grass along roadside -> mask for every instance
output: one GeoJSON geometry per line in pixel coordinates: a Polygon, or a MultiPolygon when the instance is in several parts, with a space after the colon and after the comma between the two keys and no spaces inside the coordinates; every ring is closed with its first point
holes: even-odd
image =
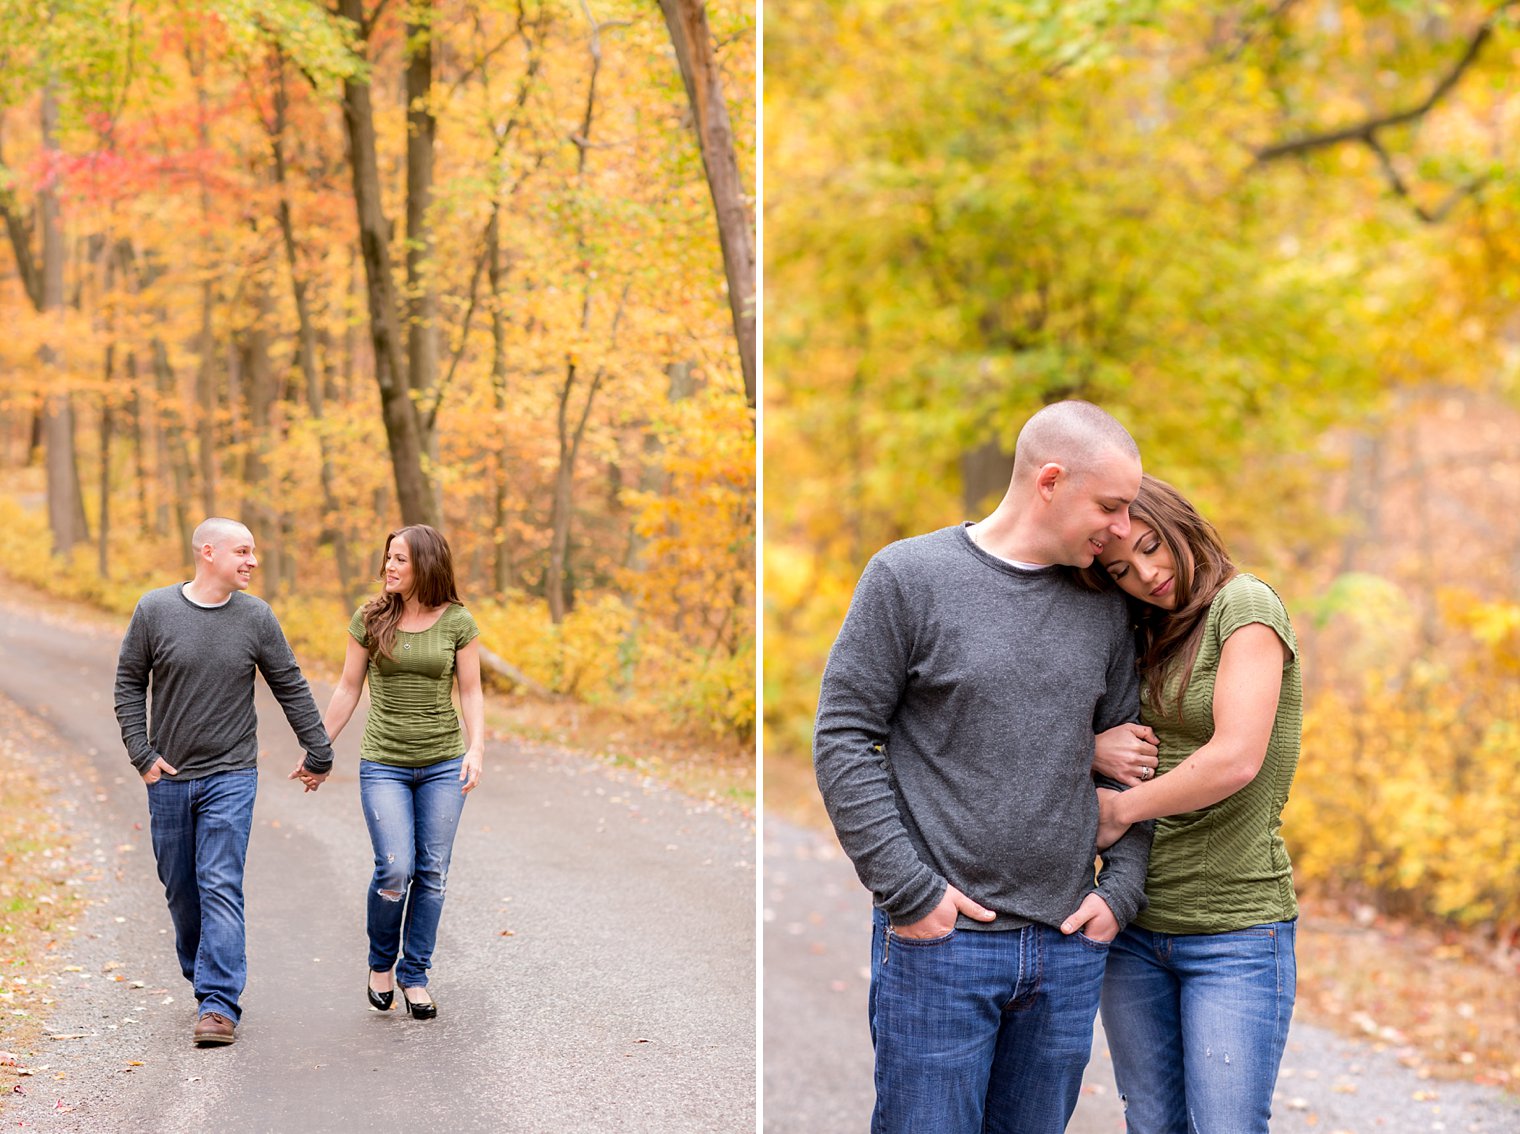
{"type": "Polygon", "coordinates": [[[0,1109],[30,1072],[25,1059],[43,1035],[52,1000],[50,992],[55,975],[49,959],[73,928],[84,904],[70,843],[53,794],[33,769],[54,766],[63,756],[58,741],[44,723],[0,696],[0,1109]]]}
{"type": "MultiPolygon", "coordinates": [[[[1299,980],[1296,1015],[1391,1052],[1423,1078],[1467,1080],[1520,1094],[1520,955],[1500,950],[1477,934],[1412,925],[1381,917],[1364,907],[1322,899],[1303,900],[1297,946],[1299,980]]],[[[828,832],[830,827],[808,759],[768,752],[765,767],[765,814],[810,829],[828,832]]]]}

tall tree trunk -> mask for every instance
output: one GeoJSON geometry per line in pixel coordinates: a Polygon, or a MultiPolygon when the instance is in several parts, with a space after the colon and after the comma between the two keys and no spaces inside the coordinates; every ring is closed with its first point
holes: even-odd
{"type": "Polygon", "coordinates": [[[246,380],[249,434],[246,440],[243,474],[243,513],[264,548],[261,558],[265,594],[272,601],[278,597],[283,581],[284,540],[282,514],[275,502],[279,497],[266,483],[268,472],[266,457],[272,441],[272,411],[277,398],[277,380],[270,357],[268,323],[273,317],[273,305],[266,289],[259,285],[255,299],[256,317],[239,344],[243,375],[246,380]]]}
{"type": "Polygon", "coordinates": [[[106,346],[103,378],[105,387],[101,401],[101,415],[99,453],[97,571],[102,580],[110,577],[109,539],[110,533],[110,498],[113,421],[112,390],[116,346],[113,342],[106,346]]]}
{"type": "MultiPolygon", "coordinates": [[[[170,505],[175,529],[179,536],[182,554],[187,564],[193,563],[192,545],[193,525],[186,507],[191,496],[193,477],[177,382],[163,341],[155,336],[151,341],[156,390],[160,407],[160,433],[163,441],[164,457],[171,471],[174,489],[170,505]]],[[[156,313],[160,326],[167,323],[167,312],[161,309],[156,313]]]]}
{"type": "MultiPolygon", "coordinates": [[[[74,410],[58,352],[50,341],[41,351],[44,372],[50,372],[49,391],[45,399],[43,425],[49,521],[54,555],[66,555],[79,543],[90,539],[83,504],[83,496],[76,455],[74,410]]],[[[45,318],[51,313],[62,313],[64,306],[64,247],[57,188],[49,179],[38,192],[42,237],[41,295],[40,309],[45,318]]],[[[42,146],[45,154],[54,155],[58,110],[55,92],[50,83],[42,98],[42,146]]]]}
{"type": "Polygon", "coordinates": [[[753,220],[745,200],[731,124],[724,99],[703,0],[660,0],[692,111],[699,147],[714,207],[727,280],[732,321],[737,340],[747,404],[753,408],[756,403],[756,326],[755,293],[756,262],[753,220]]]}
{"type": "MultiPolygon", "coordinates": [[[[218,515],[217,492],[219,446],[217,424],[219,401],[215,369],[216,346],[213,323],[216,296],[212,266],[216,259],[215,249],[211,247],[212,201],[204,168],[197,172],[202,227],[199,244],[202,257],[201,320],[197,337],[196,408],[195,419],[202,514],[207,517],[218,515]]],[[[208,103],[202,79],[205,59],[205,41],[186,42],[184,53],[196,89],[197,135],[202,152],[212,152],[208,124],[208,103]]]]}
{"type": "MultiPolygon", "coordinates": [[[[500,212],[494,208],[487,230],[487,259],[489,284],[491,292],[492,359],[491,372],[495,410],[503,419],[508,406],[507,367],[507,319],[502,292],[503,274],[500,245],[500,212]]],[[[510,456],[504,435],[497,447],[493,479],[492,524],[494,550],[493,565],[493,589],[498,595],[504,594],[514,581],[507,523],[507,484],[510,456]]]]}
{"type": "MultiPolygon", "coordinates": [[[[433,242],[429,212],[432,202],[436,124],[430,105],[432,82],[432,0],[417,0],[408,9],[414,19],[407,26],[408,59],[405,80],[407,100],[407,238],[406,271],[408,306],[408,384],[416,403],[436,411],[438,377],[438,302],[432,274],[433,242]]],[[[420,442],[429,467],[436,467],[439,458],[435,411],[419,415],[420,442]]],[[[437,480],[432,481],[435,515],[443,514],[437,480]]]]}
{"type": "MultiPolygon", "coordinates": [[[[397,298],[388,243],[389,228],[383,214],[371,94],[368,79],[348,78],[344,82],[343,109],[362,258],[365,271],[375,370],[403,524],[440,524],[435,495],[423,464],[423,446],[418,416],[409,393],[400,336],[397,298]]],[[[339,13],[360,29],[367,27],[361,0],[339,0],[339,13]]]]}
{"type": "Polygon", "coordinates": [[[573,604],[573,591],[569,582],[569,546],[574,504],[573,494],[575,466],[594,401],[605,374],[601,367],[591,379],[578,420],[572,426],[570,404],[576,381],[577,364],[572,360],[567,365],[567,373],[558,402],[557,423],[559,454],[551,512],[551,539],[546,588],[552,624],[560,624],[573,604]]]}
{"type": "Polygon", "coordinates": [[[284,63],[276,59],[275,98],[275,119],[270,135],[275,181],[279,196],[277,212],[298,321],[299,335],[298,352],[309,412],[316,423],[320,464],[319,473],[324,505],[324,532],[333,542],[341,599],[345,612],[357,602],[345,527],[335,488],[335,476],[331,451],[332,443],[323,425],[325,396],[324,378],[319,372],[317,362],[318,337],[308,298],[308,282],[301,271],[288,190],[288,171],[284,150],[284,131],[287,102],[284,83],[284,63]]]}
{"type": "Polygon", "coordinates": [[[130,389],[129,414],[134,460],[134,473],[136,481],[139,523],[139,530],[143,532],[155,531],[160,535],[164,534],[164,527],[153,527],[150,510],[146,453],[147,440],[145,435],[136,352],[129,352],[126,361],[127,376],[130,389]]]}
{"type": "MultiPolygon", "coordinates": [[[[558,396],[557,421],[558,459],[551,505],[551,531],[545,588],[552,624],[560,624],[573,603],[573,595],[568,591],[570,532],[574,514],[574,476],[581,440],[605,370],[599,367],[589,385],[578,421],[572,426],[570,408],[579,369],[574,352],[567,352],[566,374],[558,396]]],[[[591,64],[582,123],[575,139],[578,147],[576,181],[577,190],[584,195],[588,157],[596,107],[597,85],[602,57],[600,38],[601,24],[594,22],[589,46],[591,64]]],[[[595,275],[590,266],[585,216],[578,219],[577,247],[582,273],[583,298],[580,331],[583,342],[590,330],[595,275]]]]}
{"type": "MultiPolygon", "coordinates": [[[[155,530],[165,532],[169,525],[168,513],[172,509],[174,527],[179,536],[185,564],[191,563],[191,538],[194,527],[185,508],[191,497],[193,475],[185,428],[183,399],[163,340],[155,335],[149,341],[158,416],[159,467],[170,469],[174,487],[170,503],[160,502],[155,530]]],[[[117,247],[124,280],[134,293],[139,295],[153,284],[163,273],[149,258],[138,263],[129,240],[122,240],[117,247]]],[[[152,326],[169,326],[168,313],[162,306],[154,309],[152,326]]]]}
{"type": "MultiPolygon", "coordinates": [[[[104,360],[99,453],[97,569],[101,579],[109,578],[110,570],[109,542],[110,524],[111,451],[113,435],[113,403],[115,399],[115,363],[117,348],[115,319],[108,306],[106,331],[107,341],[104,360]]],[[[111,248],[106,252],[104,272],[104,290],[109,295],[113,288],[118,257],[116,248],[111,248]]]]}
{"type": "Polygon", "coordinates": [[[201,324],[197,338],[198,363],[196,377],[196,428],[199,486],[201,495],[201,510],[204,516],[218,516],[217,498],[218,454],[217,419],[219,404],[214,362],[215,342],[212,321],[215,289],[208,279],[201,288],[201,324]]]}

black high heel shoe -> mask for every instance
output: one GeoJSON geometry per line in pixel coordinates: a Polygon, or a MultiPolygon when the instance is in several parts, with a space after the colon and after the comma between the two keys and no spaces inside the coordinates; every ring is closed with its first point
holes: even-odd
{"type": "Polygon", "coordinates": [[[419,1020],[436,1018],[437,1012],[437,1005],[430,999],[424,1003],[416,1003],[406,997],[406,989],[401,986],[402,1003],[406,1011],[414,1018],[419,1020]]]}
{"type": "Polygon", "coordinates": [[[367,992],[369,1004],[378,1011],[388,1011],[392,1006],[394,995],[394,989],[383,992],[379,992],[372,987],[367,977],[367,992]]]}

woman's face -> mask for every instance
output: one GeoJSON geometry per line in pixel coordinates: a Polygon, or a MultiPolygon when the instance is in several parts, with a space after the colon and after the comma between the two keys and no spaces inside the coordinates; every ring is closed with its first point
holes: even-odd
{"type": "Polygon", "coordinates": [[[1176,608],[1176,566],[1173,555],[1152,527],[1135,518],[1126,538],[1113,540],[1106,544],[1099,557],[1100,562],[1124,593],[1138,600],[1170,611],[1176,608]]]}
{"type": "Polygon", "coordinates": [[[399,535],[391,540],[388,546],[384,568],[384,590],[388,593],[394,593],[405,599],[410,597],[415,587],[413,565],[410,550],[404,537],[399,535]]]}

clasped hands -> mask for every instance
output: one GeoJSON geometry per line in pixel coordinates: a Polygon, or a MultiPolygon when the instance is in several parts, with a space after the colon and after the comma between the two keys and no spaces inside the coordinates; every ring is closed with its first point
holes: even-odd
{"type": "Polygon", "coordinates": [[[304,786],[304,792],[315,792],[327,778],[330,772],[317,774],[305,768],[304,756],[302,762],[297,765],[287,778],[293,780],[300,780],[304,786]]]}

